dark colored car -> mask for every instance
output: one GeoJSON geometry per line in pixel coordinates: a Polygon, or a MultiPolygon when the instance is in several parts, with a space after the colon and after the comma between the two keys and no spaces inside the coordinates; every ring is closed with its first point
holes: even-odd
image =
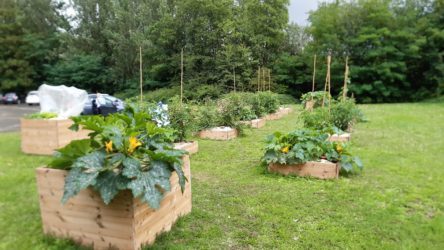
{"type": "Polygon", "coordinates": [[[20,100],[16,93],[10,92],[12,93],[6,93],[2,98],[3,105],[4,104],[20,104],[20,100]]]}
{"type": "Polygon", "coordinates": [[[111,96],[107,94],[89,94],[88,96],[88,100],[85,104],[84,109],[81,115],[94,115],[98,114],[105,115],[105,116],[109,114],[118,112],[124,109],[124,102],[121,100],[113,96],[111,96]]]}

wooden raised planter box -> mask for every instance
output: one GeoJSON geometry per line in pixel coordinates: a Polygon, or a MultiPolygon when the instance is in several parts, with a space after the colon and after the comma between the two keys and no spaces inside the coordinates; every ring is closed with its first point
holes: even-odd
{"type": "Polygon", "coordinates": [[[83,139],[88,138],[88,130],[79,130],[78,132],[70,130],[69,127],[74,123],[68,119],[59,120],[53,119],[46,120],[40,119],[27,119],[21,118],[21,148],[24,153],[42,155],[49,155],[53,154],[55,150],[63,147],[73,140],[83,139]]]}
{"type": "Polygon", "coordinates": [[[268,169],[269,172],[281,174],[286,176],[289,175],[294,175],[303,177],[306,176],[314,177],[322,179],[331,179],[338,178],[340,168],[339,164],[334,163],[324,160],[319,161],[321,162],[313,161],[307,162],[303,164],[293,165],[284,165],[275,163],[273,164],[269,164],[268,169]]]}
{"type": "Polygon", "coordinates": [[[151,244],[155,241],[157,235],[163,232],[169,231],[178,218],[191,212],[192,205],[191,200],[191,177],[189,156],[183,156],[184,165],[183,169],[188,180],[183,195],[180,187],[177,174],[174,172],[171,177],[171,191],[165,194],[159,210],[153,210],[146,204],[133,197],[130,191],[121,191],[108,206],[104,204],[99,194],[90,188],[83,190],[76,196],[70,199],[65,205],[60,204],[64,189],[64,179],[67,175],[68,171],[45,168],[37,168],[36,172],[42,222],[44,233],[58,237],[69,238],[82,245],[92,246],[96,249],[140,249],[142,245],[151,244]]]}
{"type": "Polygon", "coordinates": [[[349,133],[345,133],[338,135],[339,134],[334,134],[329,137],[328,140],[332,142],[349,142],[351,139],[351,134],[349,133]]]}
{"type": "Polygon", "coordinates": [[[274,112],[276,113],[269,114],[264,117],[265,120],[276,120],[281,119],[284,115],[283,113],[278,110],[279,111],[274,112]]]}
{"type": "Polygon", "coordinates": [[[283,116],[287,115],[292,111],[291,108],[288,108],[280,107],[275,113],[269,114],[264,117],[266,121],[267,120],[276,120],[281,119],[283,116]]]}
{"type": "Polygon", "coordinates": [[[191,141],[189,142],[182,142],[174,143],[175,150],[176,149],[183,150],[187,151],[190,155],[198,152],[198,142],[196,141],[191,141]]]}
{"type": "Polygon", "coordinates": [[[260,128],[264,127],[266,123],[266,119],[262,118],[258,118],[260,119],[256,119],[248,121],[241,121],[242,124],[248,125],[252,127],[253,128],[260,128]]]}
{"type": "Polygon", "coordinates": [[[279,113],[280,112],[284,115],[289,115],[287,114],[291,113],[292,109],[289,107],[282,107],[279,109],[279,113]]]}
{"type": "Polygon", "coordinates": [[[230,140],[235,138],[238,136],[238,132],[236,129],[228,127],[217,127],[215,128],[207,129],[199,132],[199,136],[200,138],[218,140],[230,140]]]}

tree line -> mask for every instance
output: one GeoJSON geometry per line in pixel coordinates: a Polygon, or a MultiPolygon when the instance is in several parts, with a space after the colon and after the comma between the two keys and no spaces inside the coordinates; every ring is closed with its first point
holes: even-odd
{"type": "Polygon", "coordinates": [[[129,96],[137,94],[139,83],[139,65],[141,57],[143,64],[143,87],[145,91],[177,87],[180,81],[181,51],[184,56],[184,80],[189,91],[223,93],[234,90],[254,91],[265,81],[270,81],[272,90],[297,96],[312,89],[313,59],[317,55],[316,90],[323,90],[325,79],[327,54],[332,55],[331,75],[333,94],[339,94],[344,80],[345,57],[349,57],[350,73],[350,91],[360,102],[386,102],[418,100],[442,94],[444,87],[444,0],[355,0],[321,4],[318,9],[310,13],[308,27],[301,27],[288,21],[289,0],[72,0],[70,10],[64,0],[3,0],[0,5],[0,92],[12,91],[23,92],[34,89],[42,83],[71,85],[91,91],[118,93],[129,96]]]}

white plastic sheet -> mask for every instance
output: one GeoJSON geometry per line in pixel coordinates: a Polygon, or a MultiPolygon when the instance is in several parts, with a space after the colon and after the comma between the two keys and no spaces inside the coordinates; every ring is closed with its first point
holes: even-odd
{"type": "Polygon", "coordinates": [[[85,104],[88,100],[88,95],[86,91],[73,87],[68,87],[63,85],[59,86],[52,86],[44,84],[39,87],[38,91],[40,102],[41,112],[52,112],[57,113],[59,119],[63,119],[68,118],[72,116],[78,116],[83,111],[85,104]]]}

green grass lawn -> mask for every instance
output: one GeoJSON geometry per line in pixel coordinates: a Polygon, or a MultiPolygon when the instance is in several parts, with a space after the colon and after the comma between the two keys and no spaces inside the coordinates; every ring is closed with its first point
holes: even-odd
{"type": "MultiPolygon", "coordinates": [[[[246,249],[250,248],[317,249],[444,249],[444,103],[422,103],[418,104],[394,104],[361,106],[370,122],[357,125],[352,137],[354,153],[360,156],[366,167],[361,174],[330,181],[291,177],[282,177],[266,173],[260,163],[265,136],[275,131],[290,131],[301,126],[295,112],[278,121],[271,121],[264,128],[247,132],[245,137],[225,142],[200,140],[200,153],[192,156],[192,169],[193,213],[179,220],[172,231],[159,237],[152,249],[246,249]]],[[[0,249],[79,249],[68,241],[45,237],[42,232],[34,172],[34,168],[45,164],[50,158],[23,155],[20,151],[19,134],[0,134],[0,249]]]]}

